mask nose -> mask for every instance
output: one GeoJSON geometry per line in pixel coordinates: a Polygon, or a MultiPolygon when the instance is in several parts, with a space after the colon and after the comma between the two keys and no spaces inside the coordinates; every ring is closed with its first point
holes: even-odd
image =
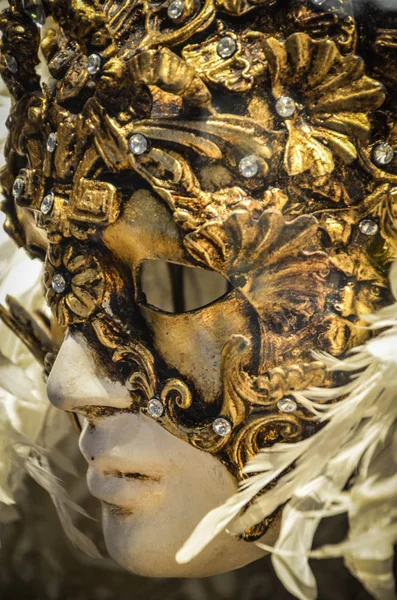
{"type": "Polygon", "coordinates": [[[105,406],[113,408],[128,408],[131,404],[131,399],[126,387],[117,382],[111,381],[97,364],[88,344],[83,335],[78,333],[72,335],[68,333],[61,347],[48,379],[47,386],[47,394],[50,401],[55,407],[65,411],[77,412],[88,406],[105,406]]]}

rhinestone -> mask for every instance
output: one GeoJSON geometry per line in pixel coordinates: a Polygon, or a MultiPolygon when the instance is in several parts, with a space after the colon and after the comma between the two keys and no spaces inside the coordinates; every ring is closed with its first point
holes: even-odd
{"type": "Polygon", "coordinates": [[[296,105],[293,99],[287,96],[281,96],[277,101],[275,107],[278,115],[284,118],[289,118],[295,113],[296,109],[296,105]]]}
{"type": "Polygon", "coordinates": [[[230,434],[232,430],[232,426],[231,423],[225,418],[222,417],[215,419],[212,426],[215,433],[221,436],[221,437],[225,437],[230,434]]]}
{"type": "Polygon", "coordinates": [[[235,53],[237,49],[237,44],[235,40],[230,36],[226,36],[220,40],[217,46],[217,54],[222,58],[226,59],[232,57],[235,53]]]}
{"type": "Polygon", "coordinates": [[[287,397],[282,399],[277,403],[278,408],[281,412],[290,413],[295,412],[297,409],[297,405],[296,401],[291,398],[287,397]]]}
{"type": "Polygon", "coordinates": [[[359,224],[359,229],[361,233],[368,236],[372,236],[377,234],[379,229],[378,223],[375,221],[371,219],[363,219],[359,224]]]}
{"type": "Polygon", "coordinates": [[[60,294],[64,292],[66,288],[66,281],[64,277],[60,274],[55,274],[52,280],[52,289],[58,294],[60,294]]]}
{"type": "Polygon", "coordinates": [[[140,134],[134,134],[129,140],[129,148],[132,153],[136,155],[142,155],[148,150],[149,144],[147,139],[144,135],[140,134]]]}
{"type": "Polygon", "coordinates": [[[252,178],[258,175],[261,169],[260,161],[257,156],[251,155],[253,156],[248,156],[242,159],[239,164],[239,169],[241,174],[246,178],[252,178]]]}
{"type": "Polygon", "coordinates": [[[25,187],[25,183],[23,178],[19,177],[17,177],[14,182],[13,187],[13,195],[15,199],[19,199],[22,195],[24,191],[25,187]]]}
{"type": "Polygon", "coordinates": [[[43,199],[41,203],[41,211],[44,215],[48,215],[51,211],[53,207],[54,203],[54,194],[55,193],[51,192],[50,193],[46,195],[43,199]]]}
{"type": "Polygon", "coordinates": [[[170,4],[167,11],[168,17],[173,20],[178,20],[183,14],[185,10],[185,4],[184,0],[173,0],[170,4]]]}
{"type": "Polygon", "coordinates": [[[90,75],[94,75],[98,73],[100,71],[102,62],[101,57],[97,54],[91,54],[88,58],[86,69],[87,71],[90,75]]]}
{"type": "Polygon", "coordinates": [[[46,17],[45,12],[41,0],[23,0],[23,7],[24,11],[33,21],[38,27],[42,27],[45,23],[46,17]]]}
{"type": "Polygon", "coordinates": [[[164,413],[164,406],[161,401],[157,398],[152,398],[148,403],[147,408],[148,414],[152,417],[156,419],[161,417],[164,413]]]}
{"type": "Polygon", "coordinates": [[[374,146],[372,153],[372,158],[374,163],[381,166],[386,165],[392,162],[395,153],[393,148],[389,144],[385,142],[381,142],[374,146]]]}
{"type": "Polygon", "coordinates": [[[46,145],[48,152],[53,153],[55,150],[57,143],[57,134],[53,132],[49,134],[46,145]]]}
{"type": "Polygon", "coordinates": [[[114,316],[114,314],[111,308],[110,303],[109,301],[103,301],[102,303],[102,307],[108,315],[113,316],[114,316]]]}
{"type": "Polygon", "coordinates": [[[6,65],[8,69],[12,74],[16,74],[18,71],[18,64],[16,60],[11,54],[7,54],[5,58],[6,65]]]}

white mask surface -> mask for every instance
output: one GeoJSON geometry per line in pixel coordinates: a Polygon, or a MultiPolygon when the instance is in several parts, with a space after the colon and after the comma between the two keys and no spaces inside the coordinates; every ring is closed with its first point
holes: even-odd
{"type": "MultiPolygon", "coordinates": [[[[221,504],[236,491],[237,484],[224,465],[210,454],[201,451],[172,435],[151,418],[140,414],[116,413],[95,418],[95,425],[85,418],[80,439],[80,448],[89,466],[87,476],[89,490],[102,504],[104,536],[109,553],[123,567],[136,574],[154,577],[204,577],[238,568],[263,556],[264,552],[252,544],[224,533],[216,538],[212,544],[189,564],[179,565],[175,559],[175,554],[207,512],[221,504]]],[[[102,406],[115,409],[128,407],[131,400],[127,389],[107,379],[95,363],[85,340],[81,334],[66,336],[48,381],[48,397],[55,406],[64,410],[84,413],[84,408],[102,406]]]]}

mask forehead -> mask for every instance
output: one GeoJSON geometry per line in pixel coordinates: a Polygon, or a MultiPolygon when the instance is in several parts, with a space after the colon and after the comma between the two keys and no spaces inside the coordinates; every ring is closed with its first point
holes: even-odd
{"type": "Polygon", "coordinates": [[[149,191],[143,189],[134,192],[124,205],[123,213],[117,221],[103,232],[102,241],[116,257],[130,265],[132,273],[136,273],[143,261],[148,260],[166,260],[174,263],[191,264],[191,260],[183,246],[181,233],[174,221],[171,212],[161,199],[157,198],[149,191]]]}

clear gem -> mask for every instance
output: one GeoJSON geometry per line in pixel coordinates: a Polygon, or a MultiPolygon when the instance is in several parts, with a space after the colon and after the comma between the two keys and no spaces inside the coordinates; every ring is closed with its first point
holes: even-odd
{"type": "Polygon", "coordinates": [[[129,140],[129,148],[132,153],[136,155],[142,155],[148,150],[149,144],[147,139],[144,135],[140,134],[134,134],[129,140]]]}
{"type": "Polygon", "coordinates": [[[185,10],[185,4],[184,0],[173,0],[170,4],[167,11],[168,17],[173,20],[176,20],[180,18],[183,14],[185,10]]]}
{"type": "Polygon", "coordinates": [[[237,49],[237,43],[233,38],[229,36],[224,36],[219,42],[217,46],[217,54],[222,58],[226,59],[232,57],[235,53],[237,49]]]}
{"type": "Polygon", "coordinates": [[[58,294],[60,294],[64,292],[66,288],[66,281],[64,277],[60,274],[55,274],[52,280],[52,289],[58,294]]]}
{"type": "Polygon", "coordinates": [[[46,17],[45,12],[41,0],[23,0],[23,7],[24,11],[33,21],[38,27],[42,27],[45,23],[46,17]]]}
{"type": "Polygon", "coordinates": [[[101,57],[97,54],[91,54],[88,58],[86,69],[87,71],[90,75],[94,75],[98,73],[100,71],[102,62],[101,57]]]}
{"type": "Polygon", "coordinates": [[[55,150],[57,143],[57,134],[53,132],[49,134],[46,145],[47,149],[50,153],[53,153],[55,150]]]}
{"type": "Polygon", "coordinates": [[[13,187],[13,195],[15,199],[19,199],[22,195],[24,191],[25,188],[25,184],[24,179],[20,178],[22,177],[17,177],[14,182],[13,187]]]}
{"type": "Polygon", "coordinates": [[[241,174],[246,178],[252,178],[258,175],[261,169],[260,161],[257,156],[251,155],[253,156],[248,156],[242,159],[239,164],[239,169],[241,174]]]}
{"type": "Polygon", "coordinates": [[[5,58],[6,65],[8,69],[12,74],[16,74],[18,71],[18,64],[16,60],[11,54],[7,54],[5,58]]]}
{"type": "Polygon", "coordinates": [[[46,195],[43,199],[41,203],[41,211],[44,215],[48,215],[51,211],[53,207],[54,203],[54,194],[55,193],[51,192],[50,193],[46,195]]]}
{"type": "Polygon", "coordinates": [[[102,307],[108,315],[113,316],[114,316],[114,314],[111,308],[110,303],[109,301],[103,301],[102,303],[102,307]]]}
{"type": "Polygon", "coordinates": [[[377,234],[379,229],[378,223],[375,221],[371,219],[363,219],[359,224],[359,228],[361,233],[368,236],[372,236],[377,234]]]}
{"type": "Polygon", "coordinates": [[[153,398],[148,402],[147,409],[148,413],[151,417],[156,418],[156,419],[161,417],[164,413],[164,406],[161,401],[157,398],[153,398]]]}
{"type": "Polygon", "coordinates": [[[290,413],[295,412],[297,409],[297,404],[295,400],[291,398],[287,397],[282,399],[277,403],[278,408],[281,412],[290,413]]]}
{"type": "Polygon", "coordinates": [[[231,430],[232,432],[232,427],[231,423],[227,419],[223,417],[218,417],[213,423],[213,429],[215,433],[223,437],[225,437],[230,434],[231,430]]]}
{"type": "Polygon", "coordinates": [[[373,160],[376,164],[381,166],[386,165],[392,162],[395,153],[393,148],[389,144],[385,142],[381,142],[374,146],[372,153],[373,160]]]}
{"type": "Polygon", "coordinates": [[[278,115],[284,118],[289,118],[294,114],[296,110],[296,106],[295,101],[291,98],[287,96],[281,96],[277,101],[275,107],[278,115]]]}

